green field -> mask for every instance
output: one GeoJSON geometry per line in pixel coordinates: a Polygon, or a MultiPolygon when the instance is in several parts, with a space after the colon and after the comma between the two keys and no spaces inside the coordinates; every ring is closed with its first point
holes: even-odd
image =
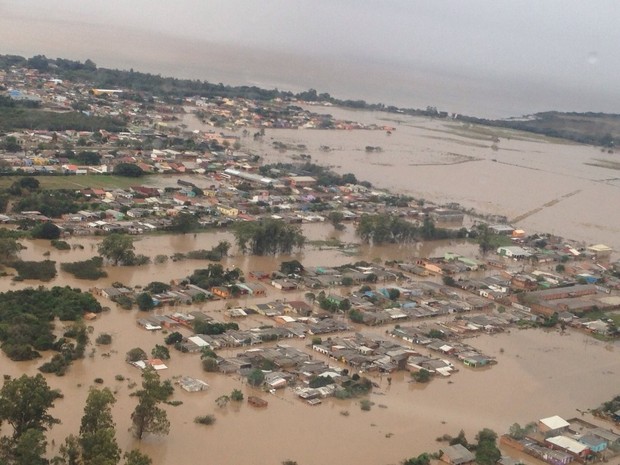
{"type": "MultiPolygon", "coordinates": [[[[92,188],[126,188],[131,186],[142,185],[148,183],[148,177],[136,178],[127,177],[112,175],[72,175],[68,176],[35,176],[40,183],[41,189],[78,189],[91,187],[92,188]]],[[[24,176],[0,176],[0,189],[9,187],[15,181],[24,176]]]]}

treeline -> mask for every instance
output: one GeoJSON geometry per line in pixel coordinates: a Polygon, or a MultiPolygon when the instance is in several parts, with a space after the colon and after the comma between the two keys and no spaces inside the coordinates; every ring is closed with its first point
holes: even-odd
{"type": "Polygon", "coordinates": [[[58,346],[52,323],[55,318],[65,321],[75,321],[80,319],[85,312],[101,312],[102,308],[98,301],[91,295],[68,287],[54,287],[48,290],[41,287],[37,289],[29,289],[0,293],[0,340],[2,350],[13,360],[30,360],[41,356],[38,352],[52,349],[61,350],[62,346],[58,346]]]}
{"type": "Polygon", "coordinates": [[[288,224],[281,220],[268,219],[260,221],[236,223],[234,233],[237,245],[242,253],[250,252],[253,255],[266,255],[289,254],[295,249],[299,249],[303,248],[306,239],[299,225],[288,224]]]}
{"type": "Polygon", "coordinates": [[[308,162],[301,164],[281,163],[279,162],[274,164],[267,164],[259,167],[259,171],[262,175],[267,176],[274,170],[287,173],[292,172],[298,175],[314,176],[317,180],[317,184],[321,186],[327,186],[353,184],[359,184],[367,187],[371,187],[370,183],[366,181],[359,181],[353,173],[347,173],[340,175],[323,166],[308,162]]]}
{"type": "Polygon", "coordinates": [[[387,214],[372,215],[364,214],[360,219],[357,227],[356,232],[364,242],[376,245],[388,243],[404,243],[422,240],[435,240],[455,238],[463,238],[467,236],[467,230],[463,229],[456,231],[448,229],[436,227],[433,220],[429,217],[425,217],[421,225],[414,224],[399,217],[387,214]]]}
{"type": "Polygon", "coordinates": [[[467,116],[459,116],[458,120],[487,126],[513,129],[558,138],[570,140],[580,143],[612,148],[620,138],[620,115],[588,112],[584,113],[567,113],[552,111],[537,113],[531,119],[523,120],[492,120],[467,116]]]}
{"type": "Polygon", "coordinates": [[[8,131],[20,129],[57,131],[71,130],[82,131],[92,131],[105,130],[109,132],[117,132],[126,131],[126,125],[122,120],[107,117],[91,116],[78,112],[53,112],[33,108],[15,107],[4,107],[0,106],[0,131],[8,131]]]}

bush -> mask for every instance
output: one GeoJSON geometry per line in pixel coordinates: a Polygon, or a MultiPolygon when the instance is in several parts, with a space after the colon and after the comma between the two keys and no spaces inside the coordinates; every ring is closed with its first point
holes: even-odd
{"type": "Polygon", "coordinates": [[[421,383],[428,383],[431,378],[431,372],[425,369],[421,369],[421,370],[412,373],[411,375],[416,382],[421,383]]]}
{"type": "Polygon", "coordinates": [[[216,359],[212,357],[206,357],[206,358],[202,360],[202,362],[203,370],[207,372],[217,372],[218,370],[218,364],[216,359]]]}
{"type": "Polygon", "coordinates": [[[104,382],[105,381],[101,378],[95,378],[94,381],[96,384],[103,384],[104,382]]]}
{"type": "Polygon", "coordinates": [[[51,281],[56,275],[56,270],[55,261],[45,260],[40,262],[34,261],[23,261],[19,260],[12,263],[12,265],[18,273],[19,280],[28,279],[32,279],[44,281],[51,281]]]}
{"type": "Polygon", "coordinates": [[[65,241],[59,240],[51,240],[51,245],[58,250],[70,250],[71,248],[70,244],[65,241]]]}
{"type": "Polygon", "coordinates": [[[202,416],[199,416],[195,417],[194,422],[198,424],[206,425],[210,425],[214,424],[216,419],[213,415],[206,415],[202,416]]]}
{"type": "Polygon", "coordinates": [[[102,333],[96,338],[95,342],[100,345],[108,345],[112,343],[112,337],[111,335],[106,333],[102,333]]]}
{"type": "Polygon", "coordinates": [[[239,402],[243,401],[244,397],[243,393],[239,390],[238,389],[234,389],[231,393],[230,398],[232,401],[239,402]]]}
{"type": "Polygon", "coordinates": [[[147,311],[152,310],[155,306],[155,304],[151,296],[148,292],[143,292],[136,297],[136,302],[138,306],[141,311],[147,311]]]}
{"type": "Polygon", "coordinates": [[[61,230],[54,223],[47,221],[49,222],[42,223],[34,227],[32,231],[32,237],[36,239],[47,239],[52,240],[60,238],[61,230]]]}
{"type": "Polygon", "coordinates": [[[175,331],[175,332],[171,333],[167,336],[166,337],[164,341],[167,345],[175,344],[182,341],[184,336],[180,333],[175,331]]]}
{"type": "Polygon", "coordinates": [[[360,406],[361,410],[366,411],[370,411],[372,406],[374,403],[367,399],[364,399],[360,401],[360,406]]]}
{"type": "Polygon", "coordinates": [[[93,258],[83,261],[64,263],[61,264],[61,269],[66,272],[74,275],[76,278],[81,279],[95,280],[107,276],[107,273],[102,269],[103,263],[103,257],[93,257],[93,258]]]}

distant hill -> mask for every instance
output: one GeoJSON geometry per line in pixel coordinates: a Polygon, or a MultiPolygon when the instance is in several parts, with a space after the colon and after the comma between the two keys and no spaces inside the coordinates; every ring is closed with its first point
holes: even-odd
{"type": "MultiPolygon", "coordinates": [[[[184,97],[199,96],[210,98],[244,98],[256,100],[271,100],[277,98],[285,100],[299,99],[308,102],[321,102],[355,109],[376,110],[415,116],[428,116],[436,118],[451,118],[449,113],[430,106],[425,109],[400,108],[379,103],[368,103],[363,100],[343,100],[333,97],[327,93],[319,93],[313,89],[298,93],[273,89],[269,90],[251,86],[232,86],[210,83],[206,81],[181,79],[139,72],[100,68],[90,60],[82,62],[58,58],[53,59],[40,55],[28,58],[12,55],[0,55],[0,69],[7,69],[13,66],[23,66],[53,73],[67,80],[87,82],[99,87],[117,87],[129,90],[127,97],[139,100],[155,96],[163,98],[167,101],[180,102],[184,97]]],[[[510,128],[558,138],[568,139],[576,142],[612,148],[620,141],[620,115],[599,113],[569,113],[551,111],[534,114],[528,118],[493,120],[461,115],[457,116],[456,120],[495,127],[510,128]]]]}
{"type": "Polygon", "coordinates": [[[582,113],[562,112],[550,111],[534,114],[527,118],[520,119],[490,120],[464,116],[458,118],[460,120],[489,126],[511,128],[543,135],[571,140],[581,143],[590,144],[613,148],[620,139],[620,114],[591,113],[593,112],[582,113]]]}

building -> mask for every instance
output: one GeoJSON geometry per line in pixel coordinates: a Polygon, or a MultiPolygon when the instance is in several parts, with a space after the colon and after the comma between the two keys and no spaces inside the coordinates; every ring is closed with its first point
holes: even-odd
{"type": "Polygon", "coordinates": [[[475,455],[470,451],[460,444],[456,444],[451,446],[446,446],[442,448],[443,454],[441,460],[449,464],[454,465],[461,465],[473,463],[475,462],[475,455]]]}
{"type": "Polygon", "coordinates": [[[557,436],[562,433],[566,431],[570,425],[568,422],[559,416],[558,415],[550,417],[544,418],[539,420],[537,425],[540,432],[544,434],[546,437],[557,436]]]}

